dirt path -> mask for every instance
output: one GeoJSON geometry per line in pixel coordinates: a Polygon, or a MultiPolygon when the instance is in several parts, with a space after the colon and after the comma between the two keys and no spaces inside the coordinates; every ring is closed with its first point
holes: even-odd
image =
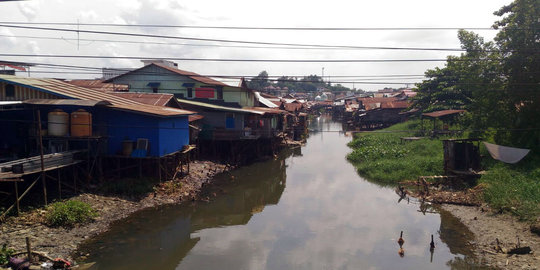
{"type": "Polygon", "coordinates": [[[540,269],[540,236],[530,232],[530,224],[518,221],[516,217],[511,216],[507,214],[495,214],[486,207],[465,206],[445,204],[442,207],[461,220],[475,235],[474,243],[476,256],[487,266],[503,269],[540,269]],[[496,244],[496,237],[500,242],[500,246],[505,249],[509,250],[516,247],[517,241],[518,236],[520,240],[521,247],[527,246],[531,247],[533,253],[524,255],[509,255],[496,252],[495,248],[496,244]]]}
{"type": "Polygon", "coordinates": [[[72,198],[89,204],[98,211],[99,215],[94,222],[72,228],[53,228],[46,226],[43,222],[46,211],[42,209],[27,212],[18,217],[10,217],[5,222],[0,224],[0,244],[5,243],[11,248],[17,251],[25,251],[25,237],[30,237],[33,249],[46,254],[54,258],[59,257],[71,260],[71,256],[81,242],[108,229],[111,223],[126,217],[136,211],[146,208],[161,205],[178,203],[191,200],[207,200],[207,198],[199,196],[202,189],[205,185],[210,183],[215,175],[231,169],[227,166],[207,161],[195,161],[190,164],[190,174],[178,180],[170,181],[156,187],[156,191],[148,194],[140,200],[133,201],[111,196],[107,196],[85,193],[72,198]]]}

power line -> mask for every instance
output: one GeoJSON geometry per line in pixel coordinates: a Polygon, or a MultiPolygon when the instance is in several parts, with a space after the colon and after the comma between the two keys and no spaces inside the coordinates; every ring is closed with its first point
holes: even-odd
{"type": "Polygon", "coordinates": [[[395,47],[373,46],[361,46],[339,47],[317,47],[295,46],[249,46],[214,44],[204,44],[182,43],[155,42],[143,41],[116,40],[104,39],[88,39],[45,37],[38,36],[10,35],[0,35],[4,37],[24,38],[33,39],[53,40],[68,41],[76,41],[99,42],[112,42],[116,43],[139,44],[157,45],[180,46],[207,47],[232,48],[255,49],[270,49],[293,50],[360,50],[406,50],[429,51],[466,51],[466,49],[456,48],[431,48],[409,47],[395,47]]]}
{"type": "Polygon", "coordinates": [[[456,59],[244,59],[222,58],[192,58],[170,57],[154,57],[132,56],[110,56],[88,55],[70,55],[24,54],[0,54],[0,56],[9,57],[27,57],[50,58],[70,58],[93,59],[115,59],[138,60],[166,60],[189,61],[199,61],[222,62],[264,62],[287,63],[368,63],[391,62],[445,62],[449,61],[458,62],[485,61],[500,61],[503,59],[494,59],[490,58],[482,59],[475,58],[463,59],[462,58],[456,59]]]}
{"type": "Polygon", "coordinates": [[[265,45],[288,46],[305,47],[328,48],[338,48],[361,49],[378,49],[401,50],[416,50],[439,51],[463,51],[463,49],[441,48],[412,48],[390,47],[378,47],[360,46],[338,45],[305,44],[291,43],[264,42],[258,41],[233,40],[225,39],[198,38],[194,37],[170,36],[164,35],[142,34],[138,33],[116,32],[73,29],[40,27],[0,24],[0,27],[37,30],[50,31],[57,31],[79,33],[126,36],[156,38],[171,39],[190,40],[194,41],[215,42],[227,43],[250,44],[265,45]]]}
{"type": "MultiPolygon", "coordinates": [[[[152,28],[181,28],[204,29],[214,29],[237,30],[275,30],[298,31],[432,31],[455,30],[494,30],[494,31],[498,30],[491,27],[265,27],[243,26],[228,26],[196,25],[175,25],[153,24],[124,24],[102,23],[80,23],[58,22],[0,22],[0,24],[19,25],[49,25],[72,26],[91,26],[114,27],[129,27],[152,28]]],[[[530,30],[524,28],[520,30],[530,30]]]]}

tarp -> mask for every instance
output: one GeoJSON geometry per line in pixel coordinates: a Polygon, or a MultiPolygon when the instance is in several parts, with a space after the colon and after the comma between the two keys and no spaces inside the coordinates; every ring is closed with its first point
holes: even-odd
{"type": "Polygon", "coordinates": [[[495,159],[507,163],[514,164],[518,162],[522,159],[528,154],[530,150],[528,149],[517,148],[504,146],[483,142],[491,156],[495,159]]]}

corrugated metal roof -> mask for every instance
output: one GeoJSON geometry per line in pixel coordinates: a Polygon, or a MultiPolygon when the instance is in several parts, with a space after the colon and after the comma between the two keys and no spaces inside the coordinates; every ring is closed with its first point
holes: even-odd
{"type": "Polygon", "coordinates": [[[161,106],[165,106],[174,98],[174,94],[160,93],[148,93],[126,92],[113,92],[109,94],[124,98],[125,98],[149,105],[161,106]]]}
{"type": "Polygon", "coordinates": [[[381,108],[384,109],[403,109],[408,107],[409,106],[409,102],[407,101],[390,101],[392,102],[387,102],[381,103],[381,108]]]}
{"type": "Polygon", "coordinates": [[[72,80],[68,81],[65,81],[71,84],[79,86],[93,89],[106,92],[121,91],[128,91],[129,89],[128,85],[120,84],[106,83],[102,81],[104,80],[72,80]]]}
{"type": "Polygon", "coordinates": [[[462,113],[466,111],[464,110],[443,110],[439,111],[436,111],[428,113],[423,113],[423,116],[426,116],[436,118],[443,116],[455,114],[462,113]]]}
{"type": "Polygon", "coordinates": [[[62,81],[54,79],[32,78],[19,77],[10,75],[0,75],[0,81],[8,82],[39,91],[50,93],[65,99],[98,100],[107,101],[111,103],[110,107],[125,110],[147,114],[162,116],[173,116],[194,114],[194,112],[178,109],[148,105],[113,95],[92,89],[78,86],[62,81]]]}
{"type": "Polygon", "coordinates": [[[84,106],[91,107],[95,106],[99,106],[112,105],[110,102],[106,101],[84,100],[70,99],[31,99],[21,102],[25,104],[40,105],[65,105],[84,106]]]}
{"type": "Polygon", "coordinates": [[[280,106],[273,103],[273,102],[269,100],[264,97],[258,92],[254,92],[255,96],[259,102],[268,107],[269,108],[276,108],[280,106]]]}
{"type": "Polygon", "coordinates": [[[203,119],[205,117],[201,115],[190,115],[188,118],[189,122],[192,122],[203,119]]]}
{"type": "Polygon", "coordinates": [[[213,79],[193,72],[182,70],[164,65],[157,63],[152,63],[150,64],[145,66],[128,72],[112,78],[104,81],[105,82],[110,82],[116,79],[126,75],[131,74],[152,65],[159,67],[180,75],[189,77],[190,78],[196,81],[202,82],[202,83],[206,84],[224,86],[228,86],[228,85],[222,82],[213,79]]]}
{"type": "Polygon", "coordinates": [[[259,111],[270,114],[286,114],[289,112],[275,108],[271,108],[257,107],[247,107],[244,109],[256,110],[254,111],[259,111]]]}
{"type": "Polygon", "coordinates": [[[213,104],[183,99],[177,99],[178,102],[182,104],[186,104],[199,107],[215,110],[222,111],[226,111],[244,113],[250,113],[254,114],[263,115],[266,113],[261,111],[239,108],[227,107],[213,104]]]}

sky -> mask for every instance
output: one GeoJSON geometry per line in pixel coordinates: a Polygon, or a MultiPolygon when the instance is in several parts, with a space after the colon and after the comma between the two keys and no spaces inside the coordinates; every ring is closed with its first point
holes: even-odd
{"type": "MultiPolygon", "coordinates": [[[[48,23],[52,22],[73,23],[169,25],[307,28],[311,27],[330,28],[490,28],[499,18],[492,13],[512,0],[454,0],[450,1],[432,0],[390,0],[364,1],[337,0],[333,1],[303,0],[246,1],[242,0],[219,1],[203,0],[176,1],[172,0],[32,0],[28,1],[0,1],[1,22],[15,22],[48,23]]],[[[114,56],[178,58],[313,60],[333,60],[444,59],[449,55],[459,55],[461,52],[443,51],[430,51],[354,49],[272,48],[247,48],[255,45],[83,33],[20,29],[0,26],[0,54],[96,56],[114,56]],[[118,41],[134,41],[138,43],[127,43],[118,41]]],[[[178,28],[113,27],[78,25],[33,25],[31,26],[157,35],[279,43],[384,47],[460,48],[456,29],[446,30],[429,30],[315,31],[178,28]]],[[[444,62],[364,62],[360,63],[300,62],[226,62],[174,60],[180,69],[196,72],[203,75],[254,76],[265,69],[270,76],[306,76],[311,74],[324,75],[327,81],[370,91],[381,89],[385,87],[412,87],[414,82],[420,82],[421,77],[385,78],[379,76],[394,75],[422,75],[428,69],[444,66],[444,62]],[[347,79],[333,76],[356,76],[347,79]]],[[[0,56],[0,60],[96,67],[125,68],[139,68],[142,64],[138,59],[100,59],[31,57],[27,56],[0,56]]],[[[78,74],[71,70],[56,70],[33,67],[30,77],[81,78],[98,78],[100,74],[78,74]],[[44,73],[53,70],[57,73],[44,73]]],[[[472,30],[490,42],[496,34],[496,30],[472,30]]],[[[231,84],[236,81],[224,81],[231,84]]]]}

